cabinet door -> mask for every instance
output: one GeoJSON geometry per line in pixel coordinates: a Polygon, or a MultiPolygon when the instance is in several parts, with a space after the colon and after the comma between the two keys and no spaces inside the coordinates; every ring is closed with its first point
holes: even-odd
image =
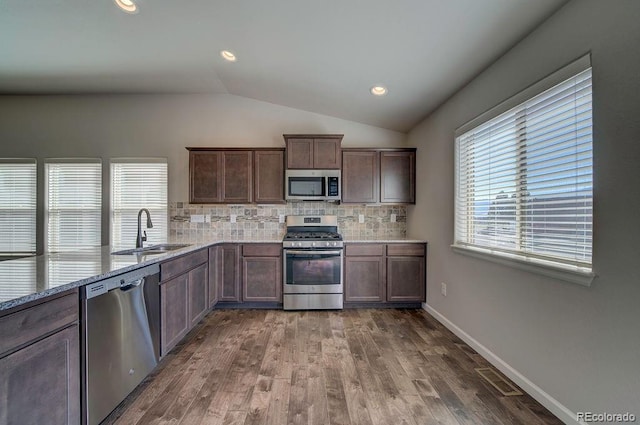
{"type": "Polygon", "coordinates": [[[214,203],[222,201],[222,153],[218,151],[190,151],[189,156],[190,180],[190,196],[189,198],[191,203],[214,203]]]}
{"type": "Polygon", "coordinates": [[[313,168],[320,169],[340,169],[342,160],[341,153],[341,138],[336,138],[332,139],[326,138],[328,139],[314,139],[313,152],[313,168]]]}
{"type": "Polygon", "coordinates": [[[385,266],[384,257],[370,256],[372,257],[345,257],[345,302],[385,302],[386,281],[385,276],[385,266]]]}
{"type": "Polygon", "coordinates": [[[342,202],[347,203],[351,202],[356,203],[379,203],[379,156],[377,151],[344,151],[342,154],[343,158],[342,179],[342,202]]]}
{"type": "Polygon", "coordinates": [[[194,326],[203,318],[207,311],[209,306],[208,299],[208,268],[207,264],[202,264],[188,273],[189,285],[188,293],[189,297],[189,309],[190,329],[194,326]]]}
{"type": "Polygon", "coordinates": [[[252,151],[227,151],[223,153],[223,191],[222,200],[226,203],[244,203],[251,202],[253,182],[252,171],[252,151]]]}
{"type": "Polygon", "coordinates": [[[415,203],[415,151],[389,152],[384,151],[380,153],[380,166],[381,184],[380,201],[383,203],[415,203]]]}
{"type": "Polygon", "coordinates": [[[387,300],[390,302],[423,302],[425,297],[425,257],[387,257],[387,300]]]}
{"type": "Polygon", "coordinates": [[[162,282],[160,287],[161,305],[161,350],[163,356],[167,354],[188,332],[190,328],[189,309],[189,297],[188,293],[189,279],[189,273],[185,273],[163,283],[162,282]]]}
{"type": "Polygon", "coordinates": [[[292,169],[310,169],[314,167],[314,146],[312,138],[286,138],[287,154],[287,168],[292,169]]]}
{"type": "Polygon", "coordinates": [[[239,253],[240,245],[232,244],[218,246],[220,251],[219,276],[219,287],[220,301],[237,302],[241,302],[240,285],[240,276],[239,267],[240,269],[239,253]]]}
{"type": "Polygon", "coordinates": [[[243,257],[242,267],[243,301],[247,302],[258,301],[265,301],[282,302],[282,290],[281,257],[243,257]]]}
{"type": "Polygon", "coordinates": [[[208,284],[208,298],[209,308],[213,308],[218,302],[219,298],[219,275],[218,271],[219,265],[219,253],[218,246],[214,246],[209,248],[209,264],[208,271],[209,275],[208,284]]]}
{"type": "Polygon", "coordinates": [[[256,151],[254,154],[254,164],[255,162],[254,172],[255,176],[254,181],[254,201],[257,203],[284,203],[284,153],[281,149],[277,151],[256,151]]]}
{"type": "Polygon", "coordinates": [[[0,420],[0,424],[41,425],[74,425],[80,423],[80,365],[79,332],[77,324],[67,328],[7,356],[0,360],[0,420]]]}

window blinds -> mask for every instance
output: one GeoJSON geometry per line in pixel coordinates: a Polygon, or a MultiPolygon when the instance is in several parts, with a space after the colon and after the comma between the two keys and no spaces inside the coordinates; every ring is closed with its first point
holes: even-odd
{"type": "Polygon", "coordinates": [[[73,160],[74,162],[63,160],[47,160],[45,165],[46,175],[45,179],[46,184],[47,252],[55,252],[76,251],[76,250],[101,245],[101,201],[102,195],[101,186],[102,176],[100,159],[94,160],[73,160]]]}
{"type": "Polygon", "coordinates": [[[112,192],[111,225],[111,243],[114,248],[126,248],[135,246],[137,231],[137,217],[140,209],[145,208],[149,210],[153,224],[153,229],[146,230],[146,214],[142,218],[142,229],[147,231],[147,240],[145,246],[166,242],[168,231],[167,182],[167,166],[166,159],[113,159],[111,165],[111,188],[112,192]]]}
{"type": "Polygon", "coordinates": [[[36,159],[7,159],[0,161],[0,253],[7,254],[34,253],[36,249],[36,159]]]}
{"type": "Polygon", "coordinates": [[[587,271],[591,271],[593,193],[592,188],[592,98],[591,69],[588,68],[497,116],[456,137],[456,174],[455,245],[483,250],[494,254],[512,256],[534,262],[547,263],[587,271]]]}

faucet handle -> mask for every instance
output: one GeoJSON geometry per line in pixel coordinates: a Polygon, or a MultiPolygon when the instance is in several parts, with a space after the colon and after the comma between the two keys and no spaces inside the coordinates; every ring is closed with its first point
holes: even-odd
{"type": "Polygon", "coordinates": [[[142,241],[147,241],[147,236],[146,231],[143,231],[142,241]]]}

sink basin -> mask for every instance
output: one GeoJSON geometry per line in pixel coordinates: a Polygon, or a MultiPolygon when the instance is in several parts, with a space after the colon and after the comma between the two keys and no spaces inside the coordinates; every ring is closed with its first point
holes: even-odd
{"type": "Polygon", "coordinates": [[[187,244],[159,244],[146,247],[140,248],[129,249],[112,252],[112,255],[128,255],[132,254],[141,255],[146,255],[161,254],[190,246],[187,244]]]}

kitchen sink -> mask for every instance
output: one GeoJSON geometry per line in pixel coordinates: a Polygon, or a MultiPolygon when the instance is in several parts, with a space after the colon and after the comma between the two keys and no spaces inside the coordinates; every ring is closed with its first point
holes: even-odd
{"type": "Polygon", "coordinates": [[[139,255],[146,255],[161,254],[169,252],[190,246],[189,244],[159,244],[146,247],[140,248],[129,249],[112,252],[112,255],[128,255],[132,254],[139,255]]]}

